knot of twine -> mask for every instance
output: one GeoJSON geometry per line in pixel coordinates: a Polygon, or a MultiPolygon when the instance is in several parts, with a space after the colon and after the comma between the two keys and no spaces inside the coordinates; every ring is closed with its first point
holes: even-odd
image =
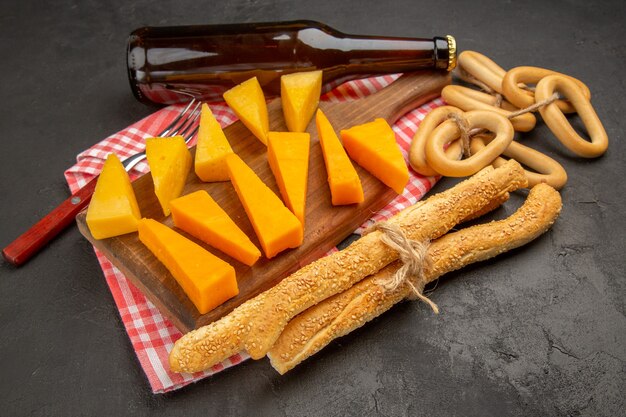
{"type": "Polygon", "coordinates": [[[424,275],[424,267],[430,263],[430,259],[427,255],[429,242],[420,242],[408,239],[402,230],[396,225],[385,222],[379,222],[368,228],[364,234],[377,230],[382,232],[381,241],[394,250],[397,251],[399,259],[403,265],[391,276],[387,279],[377,281],[386,291],[395,291],[401,284],[406,283],[411,288],[412,292],[410,299],[418,299],[428,304],[437,315],[439,310],[436,304],[427,297],[423,295],[423,291],[426,284],[426,279],[424,275]]]}
{"type": "Polygon", "coordinates": [[[468,120],[464,117],[459,114],[455,113],[449,113],[448,118],[455,122],[460,132],[460,137],[462,148],[464,158],[469,158],[471,155],[471,150],[470,146],[471,136],[476,132],[470,132],[470,126],[468,120]]]}

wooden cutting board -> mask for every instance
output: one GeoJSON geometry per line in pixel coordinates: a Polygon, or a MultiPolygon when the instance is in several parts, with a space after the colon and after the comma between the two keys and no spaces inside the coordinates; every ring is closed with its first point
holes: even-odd
{"type": "MultiPolygon", "coordinates": [[[[240,294],[206,314],[200,315],[170,273],[138,239],[137,233],[101,240],[94,239],[86,224],[86,211],[81,212],[76,219],[80,232],[135,284],[183,333],[207,324],[223,316],[245,301],[275,285],[285,277],[329,251],[396,196],[395,192],[355,164],[364,190],[365,200],[362,204],[336,207],[332,206],[325,167],[314,120],[306,130],[311,134],[311,144],[304,242],[299,248],[288,250],[269,260],[263,257],[251,268],[181,232],[235,267],[240,294]]],[[[364,98],[348,102],[321,102],[320,106],[337,131],[378,118],[383,117],[391,124],[409,110],[438,96],[442,88],[450,82],[450,74],[430,71],[404,75],[381,91],[364,98]]],[[[267,161],[266,148],[238,121],[225,129],[225,133],[235,151],[276,194],[280,195],[267,161]]],[[[260,248],[258,240],[231,183],[202,183],[191,169],[183,194],[202,189],[206,190],[252,240],[260,248]]],[[[143,216],[156,219],[173,228],[171,217],[164,217],[154,192],[152,179],[149,173],[132,182],[143,216]]],[[[276,99],[268,104],[271,131],[286,131],[280,100],[276,99]]]]}

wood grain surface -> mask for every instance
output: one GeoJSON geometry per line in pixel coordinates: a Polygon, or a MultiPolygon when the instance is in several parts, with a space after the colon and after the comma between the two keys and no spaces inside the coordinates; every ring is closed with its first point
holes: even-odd
{"type": "MultiPolygon", "coordinates": [[[[194,306],[168,271],[139,240],[136,233],[96,241],[90,233],[85,221],[86,211],[81,212],[76,218],[79,230],[91,242],[143,292],[175,326],[183,332],[205,325],[223,316],[248,299],[273,286],[291,273],[321,256],[339,243],[372,215],[396,196],[395,192],[355,164],[364,189],[365,200],[362,204],[336,207],[332,206],[325,168],[314,120],[306,129],[311,135],[311,145],[304,243],[298,248],[285,251],[270,260],[263,257],[251,268],[179,230],[184,235],[195,241],[235,267],[240,294],[204,315],[200,315],[194,306]]],[[[337,131],[381,117],[392,123],[409,110],[438,96],[442,88],[451,82],[449,73],[425,71],[405,75],[377,93],[355,101],[345,102],[321,102],[320,106],[337,131]]],[[[258,140],[239,121],[224,129],[233,149],[278,196],[278,187],[268,165],[265,146],[258,140]]],[[[259,248],[259,242],[230,182],[204,183],[191,170],[183,194],[202,189],[207,191],[259,248]]],[[[154,192],[152,179],[149,173],[132,182],[143,216],[156,219],[173,228],[171,216],[164,218],[154,192]]],[[[268,103],[270,131],[286,131],[279,98],[268,103]]]]}

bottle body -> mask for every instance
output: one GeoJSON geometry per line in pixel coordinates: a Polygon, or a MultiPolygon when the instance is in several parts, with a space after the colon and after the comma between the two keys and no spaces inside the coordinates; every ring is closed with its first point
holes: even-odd
{"type": "Polygon", "coordinates": [[[221,101],[223,92],[256,75],[267,96],[279,95],[280,91],[280,76],[289,73],[322,69],[324,83],[343,81],[371,74],[391,73],[430,69],[450,70],[453,57],[449,38],[438,37],[431,39],[399,38],[346,35],[318,22],[307,21],[201,26],[162,27],[146,27],[135,30],[129,37],[127,59],[129,80],[135,96],[142,102],[170,103],[188,100],[191,96],[207,101],[221,101]]]}

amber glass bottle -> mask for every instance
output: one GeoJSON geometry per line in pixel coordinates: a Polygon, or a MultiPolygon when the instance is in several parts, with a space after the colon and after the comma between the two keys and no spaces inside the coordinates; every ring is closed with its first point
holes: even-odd
{"type": "Polygon", "coordinates": [[[372,74],[404,72],[425,69],[451,70],[456,62],[454,39],[450,36],[427,39],[347,35],[315,21],[294,21],[290,22],[168,27],[143,27],[132,32],[129,38],[127,60],[130,85],[136,97],[143,102],[168,103],[187,100],[190,95],[206,101],[222,100],[222,92],[256,75],[268,97],[280,93],[280,75],[317,69],[324,69],[323,79],[326,85],[332,81],[339,82],[372,74]]]}

